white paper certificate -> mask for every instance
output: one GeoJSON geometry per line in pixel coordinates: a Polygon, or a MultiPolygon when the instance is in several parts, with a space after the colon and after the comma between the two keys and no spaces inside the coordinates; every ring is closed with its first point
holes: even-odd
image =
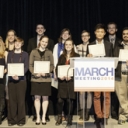
{"type": "Polygon", "coordinates": [[[89,45],[89,53],[93,55],[94,56],[105,56],[105,51],[104,44],[98,44],[94,45],[89,45]]]}
{"type": "Polygon", "coordinates": [[[58,76],[60,79],[61,77],[67,77],[67,72],[69,77],[73,76],[73,68],[70,68],[70,65],[61,65],[61,66],[58,66],[58,76]],[[70,68],[70,69],[69,68],[70,68]],[[69,70],[68,69],[69,69],[69,70]]]}
{"type": "Polygon", "coordinates": [[[9,63],[8,66],[8,76],[16,76],[14,75],[20,76],[24,76],[24,64],[22,63],[9,63]]]}
{"type": "Polygon", "coordinates": [[[128,60],[128,50],[124,49],[120,49],[119,56],[119,61],[124,61],[128,60]]]}
{"type": "Polygon", "coordinates": [[[3,78],[4,70],[4,66],[2,65],[0,65],[0,78],[3,78]]]}
{"type": "Polygon", "coordinates": [[[50,71],[50,61],[34,61],[34,73],[49,73],[50,71]]]}

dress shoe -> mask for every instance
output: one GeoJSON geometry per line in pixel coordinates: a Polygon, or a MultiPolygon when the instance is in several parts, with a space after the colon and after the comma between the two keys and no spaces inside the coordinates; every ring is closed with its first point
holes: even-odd
{"type": "Polygon", "coordinates": [[[58,126],[62,123],[62,115],[58,115],[57,121],[55,125],[58,126]]]}
{"type": "Polygon", "coordinates": [[[20,123],[16,125],[21,126],[26,125],[23,123],[20,123]]]}
{"type": "Polygon", "coordinates": [[[108,119],[106,118],[102,118],[101,121],[102,125],[108,125],[108,119]]]}
{"type": "Polygon", "coordinates": [[[46,122],[42,122],[42,125],[46,125],[46,122]]]}
{"type": "Polygon", "coordinates": [[[16,124],[8,123],[8,126],[12,126],[16,124]]]}
{"type": "Polygon", "coordinates": [[[37,118],[34,114],[32,121],[34,121],[35,122],[37,118]]]}
{"type": "Polygon", "coordinates": [[[45,118],[46,122],[50,122],[50,120],[49,116],[46,116],[45,118]]]}

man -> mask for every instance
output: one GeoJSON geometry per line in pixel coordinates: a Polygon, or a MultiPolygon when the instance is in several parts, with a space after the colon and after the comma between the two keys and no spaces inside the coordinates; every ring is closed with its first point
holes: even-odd
{"type": "MultiPolygon", "coordinates": [[[[37,36],[30,39],[29,40],[28,44],[27,51],[29,54],[30,56],[30,54],[33,49],[37,48],[39,41],[41,36],[43,36],[46,30],[44,26],[45,25],[39,24],[37,24],[36,29],[37,36]]],[[[53,40],[49,39],[48,45],[47,48],[52,51],[53,51],[54,44],[53,40]]],[[[32,106],[34,110],[31,111],[33,111],[32,114],[34,115],[33,120],[34,122],[36,119],[34,105],[34,104],[33,102],[33,106],[32,106]]],[[[31,84],[30,79],[31,75],[30,77],[30,73],[28,73],[28,83],[31,84]]],[[[48,118],[48,114],[47,112],[46,119],[47,122],[50,121],[49,116],[48,118]]],[[[32,101],[34,102],[34,100],[32,101]]]]}
{"type": "MultiPolygon", "coordinates": [[[[116,69],[116,79],[119,81],[116,81],[116,91],[119,101],[119,117],[118,124],[122,124],[121,125],[125,123],[128,119],[128,61],[124,62],[119,61],[118,63],[118,67],[116,69]]],[[[128,27],[127,27],[123,29],[122,36],[123,40],[116,48],[116,52],[115,50],[114,54],[119,56],[119,53],[120,49],[124,49],[128,50],[128,27]]]]}
{"type": "MultiPolygon", "coordinates": [[[[116,32],[118,31],[116,23],[112,22],[110,22],[109,24],[108,22],[107,28],[108,36],[104,39],[112,43],[113,45],[113,57],[117,57],[118,56],[114,56],[114,53],[116,49],[116,45],[117,45],[122,41],[117,37],[116,32]]],[[[111,92],[111,117],[114,119],[118,120],[118,114],[119,106],[119,102],[117,96],[115,92],[111,92]]]]}
{"type": "MultiPolygon", "coordinates": [[[[101,128],[100,123],[101,121],[102,123],[103,125],[104,123],[104,118],[106,119],[106,123],[107,125],[107,120],[109,116],[110,104],[110,92],[99,92],[94,92],[94,108],[96,116],[96,121],[95,121],[97,128],[101,128]],[[104,97],[104,104],[103,102],[101,106],[101,93],[102,93],[102,94],[104,97]],[[105,109],[104,107],[105,104],[105,109]]],[[[105,53],[105,57],[111,57],[112,55],[112,44],[109,42],[104,40],[104,38],[105,34],[106,34],[104,25],[100,24],[97,24],[95,28],[95,33],[94,31],[96,38],[96,40],[90,44],[88,45],[98,45],[102,44],[104,45],[105,53]]],[[[91,53],[90,55],[87,47],[87,55],[88,57],[92,57],[93,56],[91,53]]]]}
{"type": "MultiPolygon", "coordinates": [[[[79,95],[80,109],[81,109],[80,116],[79,120],[83,120],[84,119],[85,121],[89,120],[90,116],[89,114],[92,104],[92,93],[90,92],[80,92],[79,95]],[[83,114],[84,113],[86,114],[83,114]]],[[[77,44],[77,48],[76,46],[79,55],[81,56],[79,57],[86,57],[87,47],[88,43],[89,45],[90,33],[88,31],[84,30],[83,30],[81,34],[82,43],[78,45],[77,44]]]]}
{"type": "MultiPolygon", "coordinates": [[[[29,40],[27,50],[30,55],[31,51],[37,47],[39,42],[40,37],[44,35],[44,33],[46,30],[44,26],[45,25],[39,24],[37,24],[36,29],[37,36],[30,39],[29,40]]],[[[54,44],[53,40],[49,39],[49,40],[47,48],[52,51],[53,51],[54,44]]]]}

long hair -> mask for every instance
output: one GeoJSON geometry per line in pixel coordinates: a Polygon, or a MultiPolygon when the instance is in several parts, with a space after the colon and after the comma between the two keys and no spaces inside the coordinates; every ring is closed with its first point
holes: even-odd
{"type": "Polygon", "coordinates": [[[69,35],[70,35],[69,39],[72,39],[71,33],[69,29],[67,28],[63,28],[65,29],[62,29],[60,36],[58,40],[59,43],[62,42],[62,36],[64,32],[68,31],[69,35]]]}
{"type": "MultiPolygon", "coordinates": [[[[11,29],[11,30],[8,31],[6,36],[5,45],[8,50],[9,46],[8,35],[9,32],[13,32],[16,39],[16,32],[15,31],[11,29]]],[[[14,40],[15,40],[15,39],[14,38],[14,40]]]]}
{"type": "Polygon", "coordinates": [[[65,57],[66,59],[67,55],[67,51],[65,47],[67,41],[71,41],[72,42],[72,46],[73,46],[72,50],[70,54],[70,57],[74,57],[75,53],[74,48],[74,44],[73,40],[69,39],[68,38],[64,44],[64,47],[63,54],[65,57]]]}
{"type": "Polygon", "coordinates": [[[5,47],[2,37],[0,35],[0,58],[4,58],[5,47]]]}

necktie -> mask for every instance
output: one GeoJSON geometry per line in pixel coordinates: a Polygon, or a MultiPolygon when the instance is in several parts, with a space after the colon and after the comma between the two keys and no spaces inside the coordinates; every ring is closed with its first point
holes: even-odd
{"type": "Polygon", "coordinates": [[[111,41],[110,41],[113,45],[113,49],[114,47],[114,38],[111,38],[111,41]]]}

